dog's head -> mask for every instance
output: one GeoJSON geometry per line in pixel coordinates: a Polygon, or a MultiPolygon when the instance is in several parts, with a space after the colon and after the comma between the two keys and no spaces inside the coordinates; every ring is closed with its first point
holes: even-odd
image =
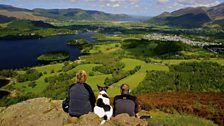
{"type": "Polygon", "coordinates": [[[100,95],[107,95],[107,92],[106,92],[108,88],[108,86],[103,87],[98,85],[97,85],[99,92],[100,95]]]}
{"type": "Polygon", "coordinates": [[[107,86],[104,87],[97,85],[99,92],[104,91],[106,92],[109,87],[107,86]]]}

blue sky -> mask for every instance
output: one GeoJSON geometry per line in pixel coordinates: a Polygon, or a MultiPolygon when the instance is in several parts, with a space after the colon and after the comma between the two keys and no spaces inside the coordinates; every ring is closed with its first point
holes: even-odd
{"type": "Polygon", "coordinates": [[[154,16],[166,11],[170,12],[184,7],[208,6],[213,6],[221,3],[224,2],[224,0],[0,0],[0,4],[5,4],[12,5],[18,7],[31,9],[36,8],[46,8],[50,9],[54,8],[79,8],[89,10],[95,10],[118,14],[126,14],[144,16],[154,16]]]}

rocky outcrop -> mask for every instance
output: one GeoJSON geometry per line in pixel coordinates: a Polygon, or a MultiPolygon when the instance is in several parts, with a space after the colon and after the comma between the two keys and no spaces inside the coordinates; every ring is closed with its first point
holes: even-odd
{"type": "MultiPolygon", "coordinates": [[[[57,100],[53,100],[46,98],[38,98],[29,100],[13,105],[12,105],[6,108],[1,108],[0,111],[0,125],[3,126],[56,126],[98,126],[102,120],[96,115],[94,113],[90,113],[82,116],[79,118],[71,117],[61,109],[61,103],[62,101],[57,100]]],[[[115,117],[112,117],[110,121],[108,121],[103,125],[106,126],[147,126],[148,124],[147,122],[133,117],[130,117],[126,114],[122,114],[115,117]]]]}

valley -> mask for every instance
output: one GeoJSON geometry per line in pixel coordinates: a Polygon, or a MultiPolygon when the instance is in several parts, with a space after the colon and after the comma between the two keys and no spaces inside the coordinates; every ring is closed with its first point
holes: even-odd
{"type": "Polygon", "coordinates": [[[220,3],[220,6],[216,6],[205,11],[204,8],[186,8],[170,13],[163,13],[162,15],[142,21],[142,16],[140,19],[129,15],[118,15],[95,11],[88,11],[77,9],[33,9],[31,10],[0,5],[0,19],[3,19],[0,25],[0,57],[1,61],[0,66],[0,107],[6,107],[33,98],[46,97],[55,100],[63,100],[68,94],[67,90],[70,85],[76,81],[75,76],[79,70],[85,70],[88,74],[87,83],[91,86],[96,96],[98,92],[97,85],[105,86],[109,86],[108,93],[112,101],[114,96],[120,94],[120,86],[125,83],[130,85],[131,94],[138,96],[142,115],[153,115],[152,119],[146,120],[154,126],[161,125],[173,126],[184,125],[200,126],[209,125],[224,125],[224,111],[223,106],[224,78],[224,33],[223,24],[214,24],[222,16],[218,15],[214,15],[214,9],[224,5],[220,3]],[[36,60],[49,60],[53,61],[49,63],[41,63],[36,60]],[[53,55],[54,51],[62,54],[53,55]],[[202,19],[195,23],[191,22],[199,19],[202,19]],[[9,80],[8,84],[5,83],[4,79],[9,80]],[[215,28],[211,27],[214,25],[218,26],[215,28]],[[22,16],[26,12],[25,18],[22,16]]]}

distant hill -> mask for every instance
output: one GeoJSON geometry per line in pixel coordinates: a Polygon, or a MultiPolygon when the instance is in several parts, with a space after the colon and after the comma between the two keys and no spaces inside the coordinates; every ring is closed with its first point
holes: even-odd
{"type": "Polygon", "coordinates": [[[224,19],[224,3],[220,4],[216,6],[209,8],[209,10],[207,12],[209,16],[213,19],[219,20],[220,19],[224,19]]]}
{"type": "Polygon", "coordinates": [[[10,22],[7,27],[7,29],[14,30],[21,30],[19,31],[24,30],[32,30],[44,28],[54,28],[56,27],[50,24],[46,23],[45,23],[42,21],[37,21],[21,20],[17,20],[10,22]]]}
{"type": "Polygon", "coordinates": [[[9,5],[0,4],[0,9],[3,10],[12,11],[10,12],[17,11],[30,12],[32,11],[27,9],[21,8],[19,8],[9,5]]]}
{"type": "Polygon", "coordinates": [[[9,17],[1,15],[0,16],[0,23],[4,23],[9,22],[15,20],[17,19],[13,17],[9,17]]]}
{"type": "MultiPolygon", "coordinates": [[[[31,10],[20,8],[15,7],[7,5],[4,5],[0,4],[0,15],[10,18],[23,19],[37,21],[41,21],[39,20],[43,21],[48,20],[48,18],[41,16],[34,15],[33,11],[31,10]]],[[[2,22],[1,18],[0,21],[1,22],[2,22]]]]}
{"type": "Polygon", "coordinates": [[[61,20],[66,20],[64,19],[71,20],[87,20],[102,21],[107,20],[124,21],[133,20],[134,18],[134,17],[123,14],[111,14],[98,11],[89,10],[75,9],[35,9],[32,11],[34,11],[36,15],[43,16],[50,18],[61,20]]]}
{"type": "Polygon", "coordinates": [[[106,13],[99,11],[91,10],[73,9],[75,8],[63,9],[43,9],[39,8],[31,10],[27,9],[14,7],[9,5],[4,5],[0,4],[0,15],[7,17],[12,17],[18,19],[23,19],[35,21],[57,20],[61,20],[65,21],[69,20],[79,20],[98,21],[132,21],[141,20],[142,18],[135,16],[131,16],[124,14],[114,14],[106,13]]]}
{"type": "Polygon", "coordinates": [[[224,13],[224,3],[221,4],[213,7],[189,7],[177,10],[170,13],[169,12],[165,12],[149,20],[148,21],[148,22],[155,23],[161,25],[166,25],[180,27],[185,27],[189,28],[200,27],[204,26],[210,23],[211,24],[217,24],[223,27],[224,13]]]}

